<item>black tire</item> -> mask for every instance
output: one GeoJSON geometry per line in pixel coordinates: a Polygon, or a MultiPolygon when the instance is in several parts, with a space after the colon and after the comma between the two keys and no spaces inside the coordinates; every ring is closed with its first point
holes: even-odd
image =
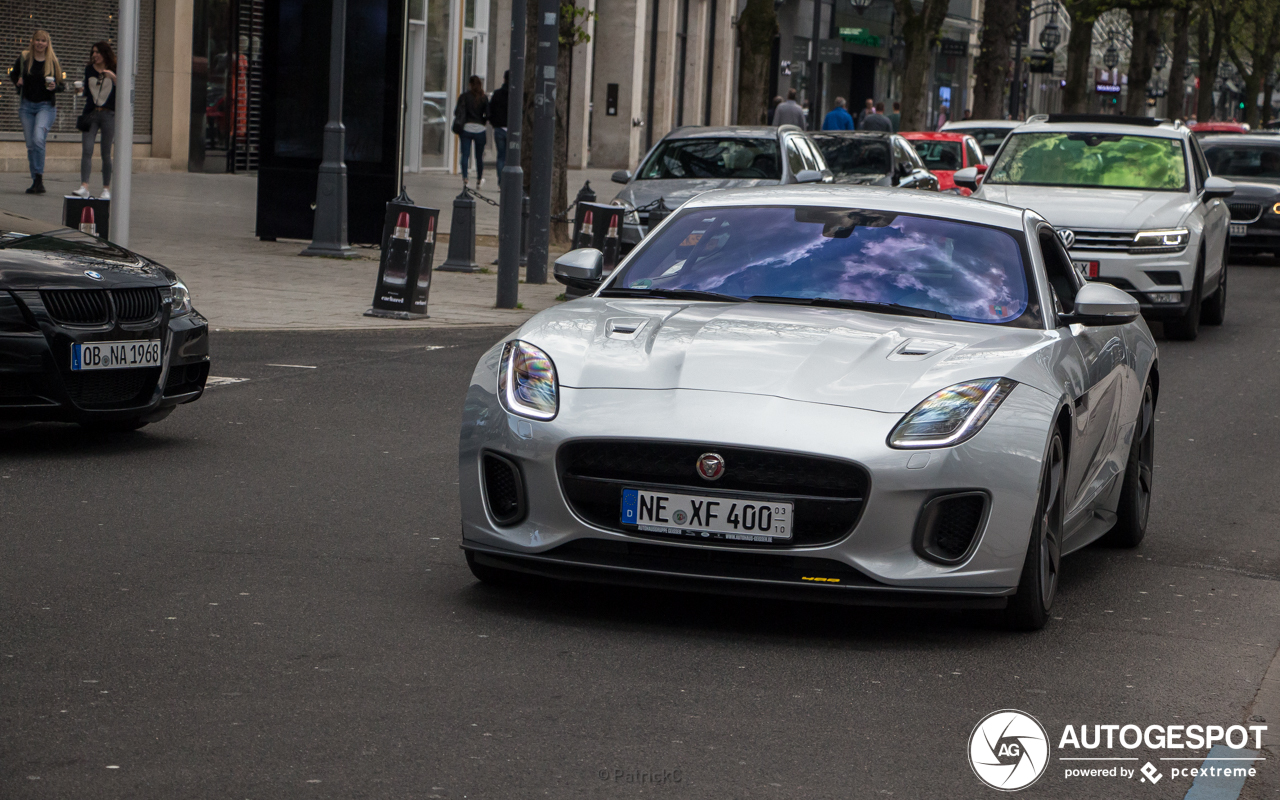
{"type": "Polygon", "coordinates": [[[1219,326],[1224,323],[1227,303],[1227,283],[1229,252],[1229,247],[1224,250],[1223,260],[1217,287],[1212,295],[1204,300],[1201,307],[1201,323],[1206,325],[1219,326]]]}
{"type": "Polygon", "coordinates": [[[1155,437],[1154,415],[1155,399],[1152,387],[1149,383],[1144,390],[1141,408],[1123,479],[1122,490],[1117,509],[1117,523],[1101,542],[1109,547],[1136,548],[1143,540],[1149,516],[1152,493],[1155,437]]]}
{"type": "Polygon", "coordinates": [[[1164,331],[1166,338],[1173,340],[1188,341],[1194,341],[1198,337],[1202,308],[1203,256],[1198,266],[1193,280],[1194,284],[1191,300],[1185,313],[1177,319],[1172,319],[1164,321],[1164,331]]]}
{"type": "Polygon", "coordinates": [[[1065,451],[1060,433],[1055,430],[1046,454],[1042,475],[1035,517],[1017,591],[1010,600],[1005,612],[1006,623],[1011,629],[1027,631],[1040,630],[1047,622],[1059,581],[1065,505],[1063,498],[1066,469],[1065,451]]]}

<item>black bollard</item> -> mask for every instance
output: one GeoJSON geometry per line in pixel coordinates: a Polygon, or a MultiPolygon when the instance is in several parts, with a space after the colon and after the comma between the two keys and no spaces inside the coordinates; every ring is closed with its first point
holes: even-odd
{"type": "Polygon", "coordinates": [[[577,203],[596,203],[597,195],[590,187],[589,181],[585,181],[583,186],[577,194],[575,201],[577,203]]]}
{"type": "Polygon", "coordinates": [[[527,266],[528,252],[528,238],[530,207],[530,199],[528,195],[524,193],[522,203],[521,231],[520,242],[520,257],[519,262],[520,266],[527,266]]]}
{"type": "Polygon", "coordinates": [[[465,191],[454,199],[453,214],[450,228],[448,254],[445,262],[436,270],[473,273],[479,271],[479,266],[475,260],[475,200],[465,191]]]}
{"type": "Polygon", "coordinates": [[[648,212],[647,228],[646,235],[651,232],[670,214],[670,210],[665,204],[664,199],[660,197],[657,202],[657,205],[648,212]]]}

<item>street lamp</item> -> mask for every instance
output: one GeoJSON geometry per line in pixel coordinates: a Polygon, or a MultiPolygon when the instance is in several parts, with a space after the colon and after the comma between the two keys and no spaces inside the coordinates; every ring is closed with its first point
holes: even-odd
{"type": "Polygon", "coordinates": [[[1160,45],[1157,51],[1155,62],[1155,68],[1158,72],[1163,70],[1168,65],[1168,55],[1163,46],[1164,45],[1160,45]]]}
{"type": "Polygon", "coordinates": [[[1103,64],[1108,70],[1116,68],[1119,62],[1119,53],[1117,48],[1112,42],[1105,52],[1103,58],[1103,64]]]}
{"type": "Polygon", "coordinates": [[[1044,52],[1052,54],[1061,41],[1061,32],[1055,18],[1044,27],[1040,33],[1039,42],[1044,52]]]}
{"type": "Polygon", "coordinates": [[[867,10],[874,4],[875,0],[849,0],[852,6],[859,16],[862,16],[866,10],[867,10]]]}

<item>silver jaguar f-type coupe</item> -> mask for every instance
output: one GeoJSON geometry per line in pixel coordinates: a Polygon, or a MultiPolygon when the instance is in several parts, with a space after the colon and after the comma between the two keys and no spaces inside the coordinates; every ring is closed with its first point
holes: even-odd
{"type": "Polygon", "coordinates": [[[1135,546],[1144,536],[1151,497],[1155,406],[1159,388],[1156,345],[1129,294],[1079,275],[1051,226],[1036,213],[975,200],[874,188],[817,185],[708,192],[686,203],[651,233],[601,285],[601,255],[594,250],[574,250],[556,262],[556,278],[594,293],[538,314],[481,357],[468,389],[460,440],[462,547],[477,578],[499,582],[518,572],[574,580],[806,599],[887,604],[943,604],[1002,609],[1013,627],[1033,630],[1046,624],[1066,554],[1106,535],[1115,545],[1135,546]]]}

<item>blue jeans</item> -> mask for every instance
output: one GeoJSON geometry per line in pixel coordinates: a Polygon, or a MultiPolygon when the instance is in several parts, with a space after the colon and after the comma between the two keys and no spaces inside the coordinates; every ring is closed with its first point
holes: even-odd
{"type": "Polygon", "coordinates": [[[507,130],[504,128],[494,128],[494,139],[496,151],[496,167],[498,175],[498,180],[501,180],[501,176],[505,167],[507,144],[507,130]]]}
{"type": "Polygon", "coordinates": [[[482,156],[487,140],[487,132],[469,133],[464,131],[460,136],[461,144],[460,162],[462,175],[465,181],[468,176],[468,172],[470,152],[473,142],[476,156],[476,170],[477,180],[483,176],[483,163],[482,156]]]}
{"type": "Polygon", "coordinates": [[[20,104],[19,112],[27,148],[30,172],[33,178],[44,173],[47,136],[56,119],[56,108],[53,102],[34,103],[22,98],[20,104]]]}

